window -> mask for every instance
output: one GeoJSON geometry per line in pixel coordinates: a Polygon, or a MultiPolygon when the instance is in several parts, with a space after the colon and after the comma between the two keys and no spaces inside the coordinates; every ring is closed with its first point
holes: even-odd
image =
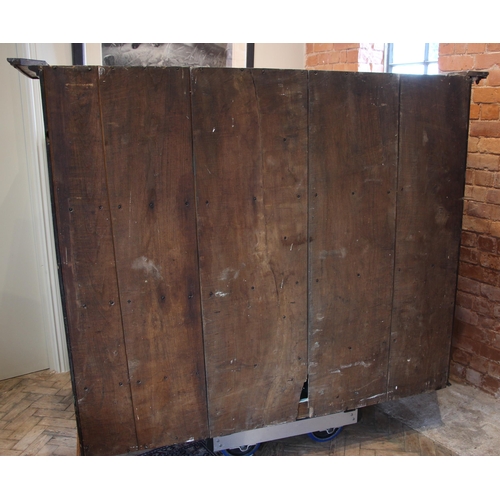
{"type": "Polygon", "coordinates": [[[439,43],[401,42],[403,43],[393,43],[387,44],[387,72],[394,73],[417,74],[439,74],[438,63],[439,43]]]}

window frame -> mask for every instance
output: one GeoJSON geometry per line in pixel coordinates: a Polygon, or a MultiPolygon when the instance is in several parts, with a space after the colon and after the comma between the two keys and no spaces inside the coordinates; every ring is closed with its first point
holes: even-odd
{"type": "Polygon", "coordinates": [[[387,73],[394,73],[393,68],[400,66],[423,66],[425,75],[429,74],[428,69],[430,65],[438,63],[438,60],[429,60],[429,49],[430,43],[424,43],[425,46],[424,51],[424,59],[416,62],[411,62],[393,63],[393,47],[394,43],[386,43],[386,65],[385,69],[387,73]]]}

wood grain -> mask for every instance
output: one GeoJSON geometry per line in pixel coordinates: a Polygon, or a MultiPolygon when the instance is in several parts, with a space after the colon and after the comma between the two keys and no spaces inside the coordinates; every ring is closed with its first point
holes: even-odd
{"type": "Polygon", "coordinates": [[[88,455],[119,454],[137,446],[119,301],[111,227],[111,219],[105,173],[98,89],[98,69],[85,67],[71,68],[51,67],[43,70],[43,87],[46,118],[50,144],[50,168],[57,240],[58,259],[62,280],[67,331],[74,386],[76,411],[83,453],[88,455]]]}
{"type": "Polygon", "coordinates": [[[400,147],[393,321],[392,328],[388,393],[390,400],[444,387],[447,381],[456,284],[464,189],[470,83],[466,77],[401,76],[401,91],[400,147]]]}
{"type": "Polygon", "coordinates": [[[398,76],[331,72],[310,72],[309,145],[310,192],[309,232],[310,236],[309,291],[309,400],[311,415],[320,416],[386,400],[388,348],[390,333],[394,255],[396,179],[397,170],[398,76]]]}
{"type": "Polygon", "coordinates": [[[106,68],[100,78],[107,172],[120,296],[139,450],[208,437],[201,313],[200,305],[190,111],[189,72],[188,68],[106,68]]]}
{"type": "Polygon", "coordinates": [[[210,432],[214,436],[296,420],[301,389],[306,378],[307,256],[307,74],[302,71],[196,69],[192,71],[194,151],[198,208],[198,227],[210,432]]]}

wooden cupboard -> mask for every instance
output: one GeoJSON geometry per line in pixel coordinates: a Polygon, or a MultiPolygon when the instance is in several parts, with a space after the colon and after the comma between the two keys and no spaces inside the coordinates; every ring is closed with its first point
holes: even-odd
{"type": "Polygon", "coordinates": [[[264,427],[344,411],[441,388],[447,383],[461,229],[471,78],[465,75],[425,76],[313,71],[204,68],[40,67],[60,272],[81,452],[88,455],[117,454],[264,427]],[[307,401],[299,413],[299,402],[306,389],[307,401]]]}

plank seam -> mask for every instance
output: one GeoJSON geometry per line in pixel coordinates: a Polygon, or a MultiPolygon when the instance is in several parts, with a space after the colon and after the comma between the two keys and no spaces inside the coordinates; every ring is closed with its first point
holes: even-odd
{"type": "Polygon", "coordinates": [[[387,357],[387,373],[386,396],[386,400],[389,400],[389,389],[391,373],[391,357],[392,335],[394,315],[394,301],[395,293],[396,271],[397,232],[398,226],[398,201],[400,189],[399,185],[400,175],[400,145],[402,134],[400,133],[401,125],[401,77],[398,75],[398,120],[397,129],[398,133],[397,142],[397,151],[396,156],[397,160],[396,169],[396,191],[394,215],[394,235],[393,258],[393,273],[392,286],[391,309],[391,319],[389,335],[389,341],[387,357]]]}
{"type": "Polygon", "coordinates": [[[117,257],[115,241],[115,234],[113,222],[113,217],[111,211],[111,206],[107,165],[105,140],[101,92],[101,70],[103,73],[106,69],[100,66],[95,69],[97,75],[96,79],[97,81],[99,112],[101,130],[104,167],[108,208],[110,216],[110,225],[112,237],[112,245],[114,258],[117,290],[117,299],[120,312],[120,319],[122,330],[122,335],[124,348],[125,358],[127,366],[128,388],[130,394],[132,417],[134,424],[134,428],[136,439],[136,445],[139,450],[139,442],[134,408],[135,406],[133,393],[131,387],[130,371],[123,318],[123,311],[121,298],[120,283],[117,265],[117,257]]]}
{"type": "Polygon", "coordinates": [[[189,96],[191,136],[191,156],[193,175],[193,184],[195,207],[196,248],[198,270],[199,296],[200,307],[201,315],[200,319],[201,323],[202,341],[205,385],[205,397],[206,419],[209,437],[211,437],[211,427],[209,407],[207,359],[205,344],[205,339],[204,310],[202,298],[202,288],[200,267],[200,247],[199,240],[200,240],[198,219],[199,211],[196,170],[194,124],[194,111],[193,95],[194,91],[193,82],[194,76],[192,67],[189,67],[189,96]]]}

